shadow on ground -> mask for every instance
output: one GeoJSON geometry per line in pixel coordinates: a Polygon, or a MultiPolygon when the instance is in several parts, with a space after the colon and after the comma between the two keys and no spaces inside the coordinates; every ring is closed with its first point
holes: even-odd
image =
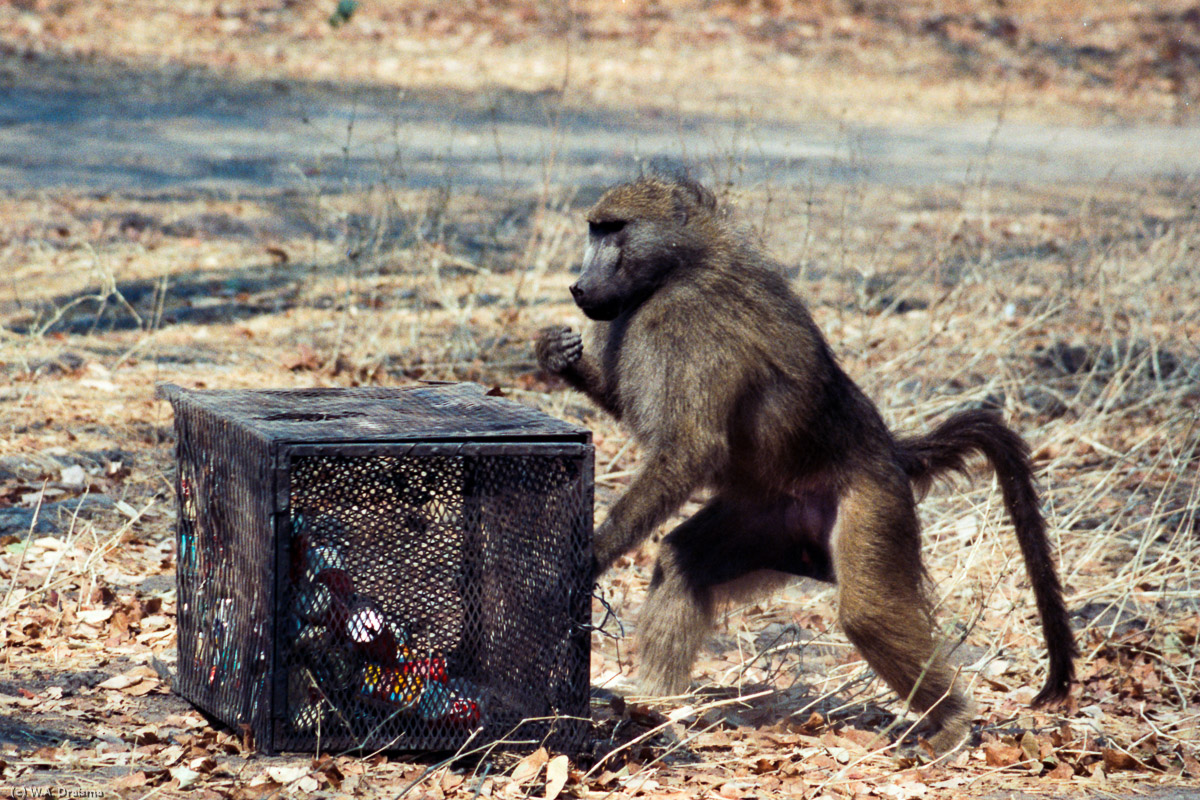
{"type": "Polygon", "coordinates": [[[316,187],[328,190],[390,182],[416,188],[451,185],[498,193],[540,185],[550,164],[553,182],[579,187],[605,184],[631,173],[639,162],[682,154],[719,176],[736,162],[738,182],[804,185],[862,181],[896,185],[959,184],[987,179],[1001,183],[1144,179],[1196,174],[1200,127],[1082,127],[1004,123],[874,127],[832,122],[759,119],[746,137],[745,121],[714,116],[600,107],[581,111],[552,92],[525,92],[499,87],[473,95],[443,88],[435,92],[403,92],[378,85],[232,79],[203,69],[131,67],[102,60],[84,65],[44,58],[32,70],[27,64],[0,73],[22,75],[0,87],[0,184],[19,191],[66,187],[95,191],[154,192],[178,189],[257,194],[316,187]]]}

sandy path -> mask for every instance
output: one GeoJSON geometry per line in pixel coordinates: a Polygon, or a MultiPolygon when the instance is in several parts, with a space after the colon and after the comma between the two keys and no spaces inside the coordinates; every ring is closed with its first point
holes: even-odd
{"type": "Polygon", "coordinates": [[[999,183],[1126,181],[1194,176],[1200,173],[1200,127],[1080,127],[1007,123],[874,127],[821,123],[735,122],[720,118],[634,117],[607,112],[553,114],[555,104],[540,96],[512,95],[488,101],[473,97],[399,98],[392,91],[211,83],[177,96],[131,96],[100,85],[95,91],[35,91],[16,87],[0,88],[0,186],[17,191],[67,187],[87,190],[276,192],[316,182],[326,188],[376,183],[386,176],[413,187],[444,184],[472,188],[532,187],[544,180],[577,186],[607,182],[630,173],[637,159],[680,157],[702,164],[710,175],[751,182],[769,178],[781,185],[861,181],[898,186],[924,186],[978,181],[981,171],[999,183]]]}

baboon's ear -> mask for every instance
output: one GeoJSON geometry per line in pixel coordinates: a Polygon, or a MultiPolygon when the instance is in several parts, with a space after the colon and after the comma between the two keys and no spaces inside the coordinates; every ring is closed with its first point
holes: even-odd
{"type": "Polygon", "coordinates": [[[683,186],[693,195],[697,204],[698,205],[710,211],[716,211],[718,204],[716,194],[706,186],[696,180],[688,179],[683,182],[683,186]]]}
{"type": "Polygon", "coordinates": [[[717,204],[716,196],[707,188],[697,181],[687,178],[677,178],[672,193],[676,213],[676,217],[680,224],[685,224],[692,209],[700,208],[712,211],[716,210],[717,204]]]}
{"type": "Polygon", "coordinates": [[[685,196],[681,187],[677,186],[672,189],[672,197],[675,220],[681,226],[685,225],[688,221],[690,204],[685,196]]]}

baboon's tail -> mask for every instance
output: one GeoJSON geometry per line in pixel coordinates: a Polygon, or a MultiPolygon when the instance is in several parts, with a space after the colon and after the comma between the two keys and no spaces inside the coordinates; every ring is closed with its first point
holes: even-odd
{"type": "Polygon", "coordinates": [[[973,452],[985,456],[998,476],[1004,503],[1014,527],[1034,591],[1049,655],[1049,672],[1044,686],[1034,700],[1034,706],[1066,697],[1074,674],[1073,660],[1078,651],[1069,623],[1032,479],[1032,467],[1028,449],[1022,438],[1008,427],[996,413],[979,410],[956,413],[927,435],[904,438],[898,441],[900,461],[919,495],[937,478],[947,471],[965,471],[966,460],[973,452]]]}

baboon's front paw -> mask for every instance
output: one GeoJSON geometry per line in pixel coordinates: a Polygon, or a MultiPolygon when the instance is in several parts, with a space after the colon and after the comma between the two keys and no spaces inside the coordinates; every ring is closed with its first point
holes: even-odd
{"type": "Polygon", "coordinates": [[[570,328],[564,326],[546,328],[541,331],[535,349],[539,365],[545,370],[552,373],[562,373],[582,358],[583,344],[581,336],[570,328]]]}
{"type": "Polygon", "coordinates": [[[972,732],[969,718],[960,718],[949,721],[931,734],[928,740],[930,747],[937,756],[943,756],[968,740],[972,732]]]}
{"type": "Polygon", "coordinates": [[[611,527],[606,521],[596,529],[593,537],[594,579],[598,579],[622,555],[622,551],[616,546],[616,540],[611,531],[611,527]]]}

